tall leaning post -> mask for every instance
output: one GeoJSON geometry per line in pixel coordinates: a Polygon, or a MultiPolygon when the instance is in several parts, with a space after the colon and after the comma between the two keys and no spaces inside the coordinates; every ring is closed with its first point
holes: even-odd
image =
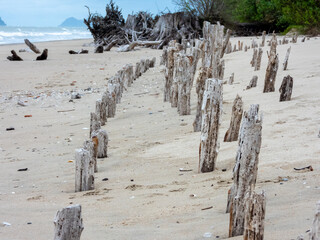
{"type": "Polygon", "coordinates": [[[219,149],[218,138],[219,129],[222,110],[222,103],[223,99],[222,92],[222,81],[215,79],[207,79],[204,93],[203,97],[202,110],[202,120],[200,141],[199,158],[199,171],[201,173],[214,171],[219,149]]]}
{"type": "Polygon", "coordinates": [[[80,240],[81,235],[84,228],[83,225],[83,221],[81,215],[81,205],[73,205],[68,207],[61,209],[63,210],[58,211],[54,219],[54,240],[80,240]]]}
{"type": "Polygon", "coordinates": [[[262,121],[258,114],[259,108],[258,103],[250,106],[249,112],[244,112],[239,135],[239,145],[236,157],[236,161],[233,173],[233,182],[228,199],[228,203],[230,215],[229,232],[229,237],[241,235],[244,233],[245,209],[245,197],[247,193],[254,190],[257,177],[258,166],[261,143],[262,121]]]}

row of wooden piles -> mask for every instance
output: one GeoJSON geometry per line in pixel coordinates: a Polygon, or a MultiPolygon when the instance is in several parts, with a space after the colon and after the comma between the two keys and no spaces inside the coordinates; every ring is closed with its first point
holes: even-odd
{"type": "MultiPolygon", "coordinates": [[[[171,41],[168,47],[164,48],[161,61],[165,68],[164,101],[171,103],[171,107],[176,107],[179,115],[190,115],[190,97],[198,62],[202,58],[198,77],[196,83],[197,102],[196,115],[193,125],[195,133],[200,130],[199,169],[201,173],[214,171],[219,150],[218,137],[223,105],[223,82],[225,65],[223,58],[224,54],[232,52],[230,37],[231,32],[227,30],[224,36],[224,27],[219,24],[213,25],[208,22],[204,22],[203,33],[203,40],[194,40],[188,45],[185,41],[181,44],[171,41]]],[[[254,192],[256,182],[261,142],[262,119],[259,115],[259,104],[252,104],[248,112],[243,112],[243,103],[241,98],[237,95],[233,105],[230,126],[225,135],[224,142],[238,141],[239,143],[233,175],[233,184],[228,193],[227,213],[230,213],[229,237],[244,235],[244,239],[263,239],[266,198],[264,191],[260,194],[254,192]]],[[[269,43],[270,47],[269,59],[265,77],[264,92],[273,92],[278,68],[278,56],[276,52],[277,41],[275,33],[269,43]]],[[[289,76],[284,78],[280,91],[280,101],[286,101],[291,99],[293,79],[289,76]]],[[[251,65],[258,72],[261,66],[262,48],[257,49],[258,45],[254,40],[252,46],[254,53],[251,65]]],[[[257,76],[254,76],[247,89],[257,86],[257,76]]],[[[284,64],[284,70],[286,70],[291,46],[287,53],[284,64]]],[[[263,32],[261,47],[265,47],[266,32],[263,32]]],[[[243,50],[243,42],[238,41],[238,49],[243,50]]],[[[233,83],[234,74],[231,75],[229,84],[233,83]]],[[[251,47],[245,46],[245,52],[251,47]]],[[[289,43],[284,37],[284,44],[289,43]]],[[[235,44],[234,51],[238,51],[235,44]]],[[[297,41],[295,36],[292,42],[297,41]]]]}
{"type": "MultiPolygon", "coordinates": [[[[143,59],[139,62],[136,63],[135,70],[132,64],[127,64],[112,77],[108,81],[108,85],[107,90],[103,93],[102,98],[96,101],[95,112],[90,112],[90,125],[89,140],[85,140],[82,148],[76,150],[75,155],[75,192],[94,190],[94,173],[98,172],[97,158],[106,158],[108,155],[108,132],[100,127],[104,126],[107,122],[107,118],[111,118],[115,117],[116,111],[116,105],[121,102],[121,99],[124,91],[128,89],[134,82],[137,79],[150,68],[154,67],[156,62],[156,58],[150,59],[143,59]]],[[[76,240],[80,239],[83,228],[80,205],[73,205],[65,208],[58,212],[54,220],[55,227],[54,240],[59,240],[72,239],[76,240]]]]}

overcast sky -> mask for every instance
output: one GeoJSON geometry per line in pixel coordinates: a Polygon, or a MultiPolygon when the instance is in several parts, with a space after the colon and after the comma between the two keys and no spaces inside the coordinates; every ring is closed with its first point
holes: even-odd
{"type": "MultiPolygon", "coordinates": [[[[9,26],[59,26],[67,17],[74,17],[78,19],[82,19],[88,15],[87,9],[84,6],[86,5],[90,7],[91,12],[97,12],[105,16],[105,7],[109,0],[0,0],[0,16],[5,23],[9,26]]],[[[113,0],[122,10],[124,18],[132,12],[136,12],[141,10],[145,11],[149,11],[154,14],[164,11],[167,7],[171,12],[175,11],[175,6],[172,2],[172,0],[113,0]]]]}

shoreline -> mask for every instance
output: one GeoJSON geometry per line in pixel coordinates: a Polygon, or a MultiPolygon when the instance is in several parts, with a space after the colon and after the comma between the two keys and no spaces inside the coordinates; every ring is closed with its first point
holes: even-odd
{"type": "MultiPolygon", "coordinates": [[[[53,43],[67,41],[76,41],[87,40],[92,39],[92,43],[93,42],[93,38],[92,37],[90,38],[85,38],[69,39],[54,40],[42,41],[34,41],[31,43],[53,43]]],[[[0,44],[0,48],[2,46],[8,46],[17,45],[26,44],[23,42],[19,43],[8,43],[0,44]]]]}

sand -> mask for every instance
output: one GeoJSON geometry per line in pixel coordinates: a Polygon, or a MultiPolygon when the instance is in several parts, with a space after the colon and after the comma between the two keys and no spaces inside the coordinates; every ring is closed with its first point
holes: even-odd
{"type": "MultiPolygon", "coordinates": [[[[300,235],[307,236],[313,220],[316,202],[320,199],[319,155],[320,151],[319,129],[320,125],[320,59],[319,55],[320,39],[312,38],[302,44],[300,37],[297,44],[278,45],[280,64],[276,82],[276,92],[262,94],[269,46],[264,47],[261,70],[254,72],[250,65],[253,50],[237,52],[226,55],[225,81],[234,71],[235,85],[224,85],[223,119],[220,129],[220,149],[216,171],[204,174],[198,174],[198,149],[200,141],[200,133],[194,133],[192,125],[195,116],[196,102],[195,87],[192,93],[192,115],[179,117],[176,110],[163,101],[164,72],[159,63],[161,51],[141,48],[129,53],[119,53],[114,49],[103,54],[93,54],[93,47],[82,47],[91,40],[47,42],[37,44],[39,49],[49,48],[49,57],[47,61],[37,62],[35,53],[17,53],[25,60],[21,62],[10,62],[6,59],[12,48],[17,51],[26,45],[10,45],[0,46],[0,137],[0,240],[53,239],[53,219],[57,211],[71,204],[82,204],[84,230],[81,239],[137,239],[142,240],[159,239],[204,239],[204,233],[212,233],[211,239],[228,239],[229,214],[225,214],[228,190],[232,183],[232,174],[238,142],[224,143],[223,138],[229,124],[233,100],[238,93],[244,101],[244,109],[248,111],[250,104],[259,104],[263,119],[262,142],[256,191],[266,190],[267,200],[265,230],[265,240],[295,239],[300,235]],[[158,57],[156,67],[148,71],[133,83],[132,87],[124,92],[121,104],[117,105],[116,117],[109,120],[103,128],[107,130],[110,138],[108,158],[98,160],[99,172],[95,175],[95,191],[75,193],[74,188],[74,153],[89,136],[89,115],[95,108],[95,101],[101,97],[106,88],[107,79],[114,75],[123,65],[154,57],[158,57]],[[283,77],[289,74],[294,78],[292,101],[279,103],[279,89],[283,77]],[[282,70],[282,63],[288,46],[292,46],[287,72],[282,70]],[[254,74],[259,76],[257,88],[244,90],[254,74]],[[68,55],[69,49],[78,50],[82,48],[90,49],[89,55],[68,55]],[[312,172],[296,172],[293,167],[310,166],[314,167],[312,172]],[[69,102],[72,90],[82,93],[82,98],[69,102]],[[17,105],[18,100],[25,102],[25,107],[17,105]],[[179,172],[180,167],[193,171],[179,172]],[[15,131],[5,131],[9,127],[14,127],[15,131]],[[3,226],[2,222],[8,222],[12,226],[3,226]],[[29,168],[24,172],[16,171],[22,168],[29,168]],[[29,119],[24,115],[33,115],[29,119]],[[212,209],[200,210],[208,207],[212,209]]],[[[240,40],[250,44],[252,38],[231,38],[232,44],[240,40]]]]}

